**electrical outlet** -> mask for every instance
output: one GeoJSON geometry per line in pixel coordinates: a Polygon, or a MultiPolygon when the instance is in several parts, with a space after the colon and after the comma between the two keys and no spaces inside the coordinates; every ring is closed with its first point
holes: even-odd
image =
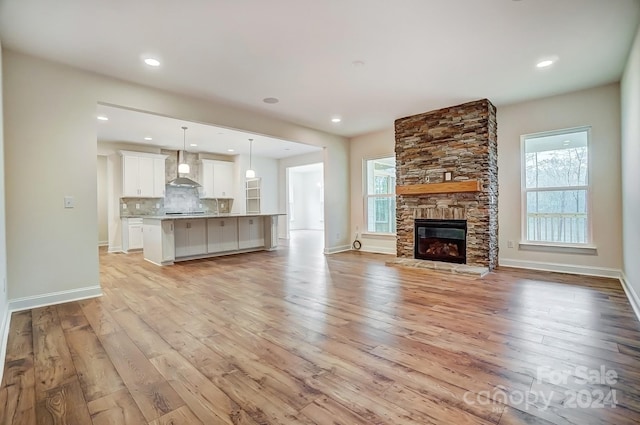
{"type": "Polygon", "coordinates": [[[74,208],[75,204],[75,198],[72,196],[64,196],[64,208],[74,208]]]}
{"type": "Polygon", "coordinates": [[[122,204],[123,209],[127,209],[127,204],[125,203],[122,204]]]}
{"type": "Polygon", "coordinates": [[[140,204],[138,203],[136,203],[135,206],[136,209],[140,209],[140,204]]]}
{"type": "Polygon", "coordinates": [[[155,206],[156,209],[160,208],[160,204],[158,203],[156,203],[155,206]]]}
{"type": "Polygon", "coordinates": [[[507,243],[507,247],[510,248],[514,248],[514,241],[510,240],[507,243]]]}

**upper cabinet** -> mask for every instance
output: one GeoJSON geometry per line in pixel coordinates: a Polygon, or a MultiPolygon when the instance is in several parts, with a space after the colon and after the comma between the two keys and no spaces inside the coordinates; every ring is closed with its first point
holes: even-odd
{"type": "Polygon", "coordinates": [[[202,159],[200,170],[200,182],[202,186],[200,189],[200,198],[234,198],[234,163],[226,161],[212,160],[202,159]]]}
{"type": "Polygon", "coordinates": [[[165,187],[165,162],[167,155],[128,151],[120,151],[122,156],[123,182],[123,188],[122,197],[155,198],[160,198],[164,197],[165,187]]]}

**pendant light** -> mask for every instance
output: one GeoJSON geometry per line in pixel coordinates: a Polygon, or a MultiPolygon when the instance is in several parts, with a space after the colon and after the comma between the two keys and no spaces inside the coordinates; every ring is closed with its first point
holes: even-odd
{"type": "Polygon", "coordinates": [[[184,136],[183,139],[183,151],[177,151],[177,159],[178,163],[177,172],[176,178],[171,181],[167,184],[174,187],[191,188],[196,188],[201,186],[200,184],[192,180],[187,177],[180,177],[180,174],[188,174],[190,171],[190,166],[186,162],[186,134],[187,126],[182,127],[184,136]]]}
{"type": "Polygon", "coordinates": [[[252,168],[252,145],[253,139],[248,139],[250,142],[250,166],[248,170],[246,170],[245,178],[255,178],[256,174],[254,170],[252,168]]]}
{"type": "Polygon", "coordinates": [[[187,128],[188,127],[184,126],[182,127],[183,131],[183,143],[182,158],[181,162],[179,159],[178,172],[180,174],[186,174],[190,173],[190,167],[188,163],[186,161],[186,132],[187,128]]]}

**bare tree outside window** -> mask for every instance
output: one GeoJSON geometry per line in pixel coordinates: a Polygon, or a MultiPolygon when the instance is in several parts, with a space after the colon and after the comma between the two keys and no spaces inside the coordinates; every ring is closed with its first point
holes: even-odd
{"type": "Polygon", "coordinates": [[[395,190],[396,182],[395,157],[382,158],[367,160],[365,161],[364,174],[366,185],[365,202],[366,224],[368,232],[393,234],[396,232],[395,201],[395,190]]]}
{"type": "Polygon", "coordinates": [[[526,241],[566,244],[586,244],[590,242],[589,225],[588,148],[589,128],[582,128],[523,136],[524,158],[524,184],[523,190],[525,213],[524,237],[526,241]]]}

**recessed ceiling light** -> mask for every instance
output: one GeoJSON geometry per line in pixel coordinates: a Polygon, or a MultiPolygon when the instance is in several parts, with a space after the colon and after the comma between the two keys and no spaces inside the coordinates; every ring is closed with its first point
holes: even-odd
{"type": "Polygon", "coordinates": [[[334,123],[338,123],[341,122],[341,118],[339,117],[334,117],[330,120],[334,123]]]}
{"type": "Polygon", "coordinates": [[[268,97],[263,99],[263,102],[269,104],[275,104],[279,102],[279,99],[274,97],[268,97]]]}
{"type": "Polygon", "coordinates": [[[193,147],[197,147],[198,145],[194,143],[191,143],[190,146],[193,147]]]}
{"type": "Polygon", "coordinates": [[[97,116],[97,119],[101,121],[107,121],[109,120],[108,117],[104,116],[97,116]]]}
{"type": "Polygon", "coordinates": [[[551,66],[554,62],[554,60],[547,59],[549,60],[544,60],[537,63],[536,66],[536,67],[541,68],[543,68],[551,66]]]}
{"type": "Polygon", "coordinates": [[[150,141],[153,140],[152,137],[144,137],[144,140],[150,141]]]}
{"type": "Polygon", "coordinates": [[[160,61],[154,58],[147,58],[143,61],[148,65],[153,67],[157,67],[160,66],[160,61]]]}
{"type": "Polygon", "coordinates": [[[236,150],[232,149],[227,149],[228,152],[233,152],[236,150]]]}

